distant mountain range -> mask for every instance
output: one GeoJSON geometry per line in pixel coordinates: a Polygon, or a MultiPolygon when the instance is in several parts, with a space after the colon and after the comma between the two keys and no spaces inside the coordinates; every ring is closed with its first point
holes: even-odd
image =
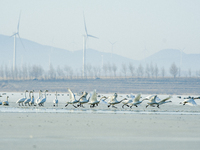
{"type": "MultiPolygon", "coordinates": [[[[36,65],[40,65],[45,68],[48,69],[49,65],[49,61],[55,67],[60,66],[61,68],[67,65],[78,69],[82,67],[83,58],[83,54],[82,50],[73,51],[75,52],[49,46],[42,45],[22,38],[23,46],[18,38],[17,37],[16,55],[17,65],[15,66],[20,66],[23,64],[31,65],[35,64],[36,65]],[[25,46],[24,50],[23,44],[25,46]]],[[[124,57],[114,54],[113,55],[111,60],[111,53],[107,53],[101,52],[91,49],[87,49],[86,54],[86,64],[90,64],[93,66],[97,66],[101,67],[103,62],[103,64],[108,63],[112,64],[112,62],[119,66],[123,63],[127,64],[128,63],[130,62],[134,64],[138,63],[135,60],[124,57]]],[[[14,39],[9,37],[9,36],[0,35],[0,52],[4,55],[0,55],[0,64],[3,65],[8,64],[6,65],[12,66],[14,41],[14,39]]]]}
{"type": "Polygon", "coordinates": [[[165,50],[160,50],[160,51],[154,54],[147,58],[146,59],[146,63],[151,63],[151,62],[158,65],[160,67],[164,66],[166,68],[170,68],[171,64],[174,62],[177,66],[177,67],[181,66],[181,70],[184,71],[188,71],[190,69],[194,71],[199,70],[200,70],[200,54],[187,54],[179,50],[173,49],[163,49],[165,50]]]}
{"type": "MultiPolygon", "coordinates": [[[[173,49],[168,49],[162,50],[142,60],[135,60],[114,54],[113,54],[111,59],[111,53],[100,52],[96,50],[91,49],[87,49],[86,56],[86,64],[90,64],[93,66],[97,66],[101,67],[102,65],[107,63],[112,64],[114,63],[120,69],[123,63],[127,65],[131,63],[137,68],[139,64],[142,64],[145,69],[146,64],[152,63],[153,65],[157,64],[158,68],[165,67],[167,71],[173,62],[179,67],[181,63],[181,70],[188,71],[189,67],[192,71],[200,70],[200,54],[188,54],[182,53],[182,62],[181,59],[181,54],[179,50],[173,49]]],[[[73,52],[67,50],[49,46],[39,44],[35,42],[29,41],[31,40],[22,39],[23,44],[26,48],[24,49],[19,39],[17,38],[16,54],[17,66],[22,66],[23,64],[32,65],[38,65],[42,66],[45,70],[49,70],[49,64],[51,63],[55,69],[58,65],[61,68],[66,65],[80,70],[82,67],[82,50],[78,50],[73,52]]],[[[11,67],[13,62],[13,53],[14,41],[13,37],[6,36],[0,34],[0,53],[1,51],[0,60],[0,65],[11,67]]]]}

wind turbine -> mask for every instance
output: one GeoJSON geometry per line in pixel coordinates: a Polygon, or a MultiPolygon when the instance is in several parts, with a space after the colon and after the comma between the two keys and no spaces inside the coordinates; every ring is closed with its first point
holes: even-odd
{"type": "Polygon", "coordinates": [[[98,39],[99,38],[92,35],[88,34],[85,20],[84,14],[83,12],[84,24],[85,30],[85,34],[83,36],[83,77],[85,77],[85,73],[86,63],[85,64],[86,60],[86,48],[87,38],[90,37],[98,39]]]}
{"type": "Polygon", "coordinates": [[[112,60],[113,50],[113,46],[116,42],[113,43],[109,41],[109,42],[112,46],[112,50],[111,57],[111,62],[112,60]]]}
{"type": "Polygon", "coordinates": [[[103,55],[101,55],[102,61],[102,63],[101,66],[102,64],[101,68],[103,69],[104,62],[103,61],[103,55]]]}
{"type": "Polygon", "coordinates": [[[53,46],[54,42],[54,38],[53,38],[51,43],[49,57],[49,69],[50,71],[51,63],[51,55],[54,48],[53,46]]]}
{"type": "Polygon", "coordinates": [[[181,49],[179,49],[180,53],[180,57],[179,70],[179,78],[181,76],[181,72],[182,64],[182,54],[185,48],[181,49]]]}
{"type": "Polygon", "coordinates": [[[24,48],[24,46],[20,37],[19,32],[19,25],[20,21],[21,11],[20,13],[17,27],[17,31],[10,37],[14,37],[14,45],[13,58],[13,70],[15,73],[16,63],[16,36],[18,36],[19,40],[20,38],[21,43],[23,46],[24,48]]]}
{"type": "Polygon", "coordinates": [[[146,54],[148,50],[146,48],[146,44],[145,44],[143,52],[144,54],[144,61],[146,65],[146,54]]]}

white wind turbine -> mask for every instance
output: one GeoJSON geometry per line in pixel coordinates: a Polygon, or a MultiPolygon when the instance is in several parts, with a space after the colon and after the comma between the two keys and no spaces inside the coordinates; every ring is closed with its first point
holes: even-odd
{"type": "Polygon", "coordinates": [[[180,53],[180,57],[179,70],[179,78],[181,76],[181,72],[182,64],[182,55],[185,48],[181,49],[179,49],[180,53]]]}
{"type": "Polygon", "coordinates": [[[86,58],[86,48],[87,38],[90,37],[98,39],[99,38],[92,35],[88,34],[85,20],[84,14],[83,12],[84,24],[85,30],[85,34],[83,36],[83,77],[85,77],[85,73],[86,61],[85,62],[86,58]]]}
{"type": "Polygon", "coordinates": [[[144,58],[144,62],[146,65],[146,55],[148,51],[146,48],[146,44],[145,42],[144,51],[143,49],[144,58]]]}
{"type": "Polygon", "coordinates": [[[18,36],[19,40],[20,38],[21,43],[23,46],[24,48],[24,46],[20,37],[19,32],[19,26],[21,13],[20,13],[17,27],[17,30],[11,37],[15,36],[14,37],[14,45],[13,58],[13,71],[15,71],[16,65],[16,36],[18,36]]]}
{"type": "Polygon", "coordinates": [[[112,46],[112,50],[111,57],[111,62],[113,58],[112,59],[113,53],[113,45],[117,42],[113,42],[113,43],[109,41],[109,42],[112,46]]]}

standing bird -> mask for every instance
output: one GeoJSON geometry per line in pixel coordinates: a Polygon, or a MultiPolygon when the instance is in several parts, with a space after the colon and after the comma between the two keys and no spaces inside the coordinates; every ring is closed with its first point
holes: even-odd
{"type": "Polygon", "coordinates": [[[9,106],[9,104],[8,100],[9,96],[7,96],[6,99],[6,101],[4,101],[3,100],[2,105],[7,106],[9,106]]]}
{"type": "Polygon", "coordinates": [[[46,90],[45,89],[44,94],[45,97],[39,100],[38,105],[40,106],[44,106],[44,104],[46,101],[46,92],[48,92],[48,90],[46,90]]]}
{"type": "Polygon", "coordinates": [[[58,103],[57,94],[57,90],[55,96],[57,97],[53,100],[53,104],[54,108],[56,104],[58,108],[58,103]]]}
{"type": "Polygon", "coordinates": [[[31,101],[31,95],[32,91],[30,91],[29,94],[29,98],[28,98],[23,102],[26,107],[26,103],[27,104],[30,106],[29,102],[31,101]]]}
{"type": "Polygon", "coordinates": [[[37,105],[42,97],[42,90],[39,90],[38,97],[35,101],[36,103],[37,105]]]}
{"type": "Polygon", "coordinates": [[[78,103],[80,101],[76,100],[75,95],[72,91],[68,88],[70,98],[70,102],[69,100],[65,106],[66,107],[69,105],[67,104],[71,104],[76,108],[77,108],[74,104],[78,103]]]}
{"type": "Polygon", "coordinates": [[[30,100],[29,105],[32,105],[30,106],[34,105],[34,90],[32,90],[31,102],[30,100]]]}
{"type": "Polygon", "coordinates": [[[19,107],[21,102],[23,107],[23,102],[27,99],[26,94],[27,91],[28,93],[28,90],[23,91],[25,92],[25,97],[24,98],[20,98],[19,101],[18,99],[16,103],[20,104],[19,105],[19,107]]]}

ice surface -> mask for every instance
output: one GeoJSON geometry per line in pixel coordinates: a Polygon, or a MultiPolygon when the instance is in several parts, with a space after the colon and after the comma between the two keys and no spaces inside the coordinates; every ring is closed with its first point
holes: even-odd
{"type": "MultiPolygon", "coordinates": [[[[90,108],[88,104],[84,104],[84,108],[74,108],[71,104],[66,107],[65,106],[66,102],[69,101],[69,94],[67,93],[58,93],[59,106],[57,107],[53,107],[53,101],[55,98],[55,93],[48,93],[47,96],[47,100],[44,104],[44,107],[34,106],[19,106],[16,102],[18,99],[24,97],[24,92],[2,92],[1,95],[0,102],[6,100],[6,96],[9,96],[9,106],[0,106],[0,112],[19,113],[17,112],[28,113],[90,113],[111,114],[153,114],[174,115],[178,114],[179,115],[187,115],[191,114],[196,115],[200,115],[200,100],[195,100],[197,104],[197,106],[181,105],[180,102],[184,101],[183,97],[187,97],[189,95],[179,95],[183,98],[181,99],[177,98],[177,95],[171,95],[174,97],[171,99],[172,103],[168,103],[163,105],[160,105],[160,108],[154,107],[149,107],[147,108],[145,107],[148,101],[144,101],[142,104],[137,107],[132,107],[132,109],[128,107],[123,107],[126,109],[122,109],[122,104],[116,105],[117,108],[108,108],[106,103],[101,102],[98,107],[92,108],[90,108]]],[[[118,98],[116,99],[120,100],[130,94],[118,94],[118,98]]],[[[158,96],[161,100],[169,96],[170,95],[158,95],[158,96]]],[[[38,97],[38,92],[34,93],[35,99],[38,97]]],[[[109,96],[113,94],[98,94],[101,95],[109,96]]],[[[149,95],[142,95],[142,99],[148,96],[149,95]]],[[[81,96],[80,95],[76,95],[76,99],[77,99],[81,96]]],[[[190,95],[196,97],[199,95],[190,95]]],[[[28,92],[26,95],[27,95],[28,98],[28,92]]],[[[100,99],[100,97],[97,98],[100,99]]]]}

